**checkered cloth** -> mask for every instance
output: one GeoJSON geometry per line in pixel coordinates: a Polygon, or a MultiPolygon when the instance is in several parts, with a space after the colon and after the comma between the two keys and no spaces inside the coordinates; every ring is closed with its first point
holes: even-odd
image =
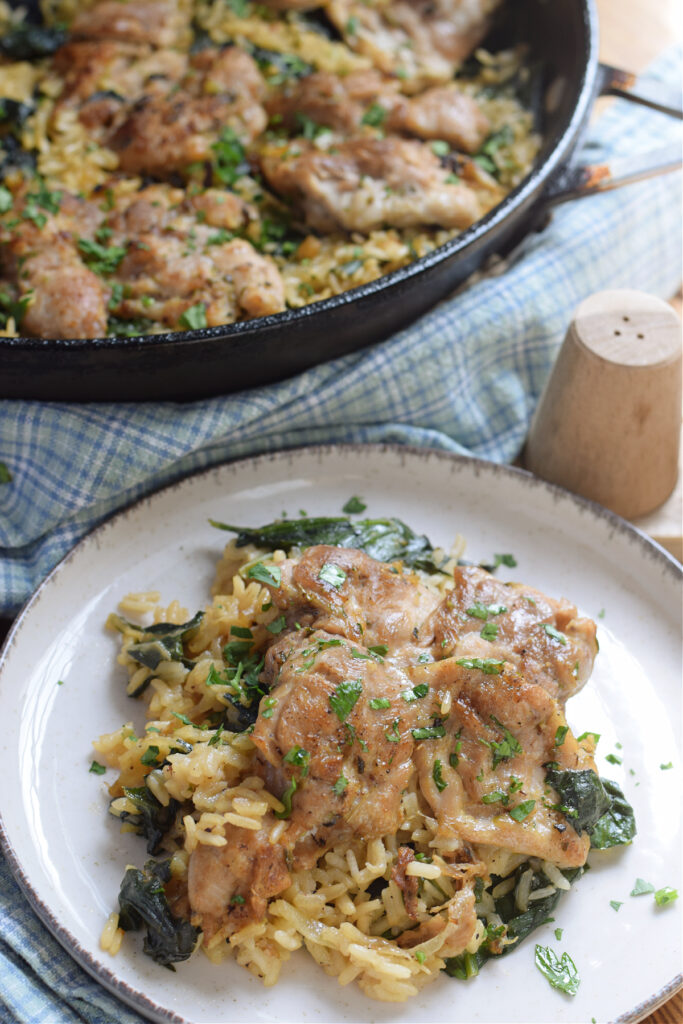
{"type": "MultiPolygon", "coordinates": [[[[674,174],[558,207],[548,226],[519,245],[504,275],[485,277],[385,342],[305,372],[292,380],[244,393],[187,404],[74,405],[7,401],[0,408],[0,457],[12,473],[12,482],[0,486],[0,613],[13,614],[62,555],[97,522],[133,500],[196,469],[259,452],[320,442],[392,442],[431,446],[499,461],[512,460],[523,443],[532,413],[576,305],[588,295],[603,288],[636,288],[668,298],[681,283],[680,175],[674,174]]],[[[52,939],[29,908],[0,857],[0,1021],[126,1023],[141,1020],[88,977],[52,939]]],[[[678,125],[663,116],[618,100],[589,132],[582,159],[590,164],[679,141],[678,125]]],[[[661,58],[649,74],[675,87],[679,79],[679,52],[661,58]]]]}

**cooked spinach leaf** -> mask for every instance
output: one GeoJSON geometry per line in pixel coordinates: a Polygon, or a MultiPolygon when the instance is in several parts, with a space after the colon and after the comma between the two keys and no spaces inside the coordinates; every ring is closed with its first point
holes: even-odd
{"type": "Polygon", "coordinates": [[[589,769],[572,770],[560,768],[556,762],[550,762],[545,765],[546,771],[545,781],[555,789],[561,801],[557,808],[565,815],[577,834],[581,835],[583,831],[591,832],[601,818],[610,808],[612,801],[597,774],[589,769]]]}
{"type": "Polygon", "coordinates": [[[279,520],[261,527],[249,528],[234,526],[210,520],[213,526],[237,534],[236,546],[241,547],[250,544],[265,550],[304,548],[321,544],[360,549],[379,561],[389,562],[400,560],[407,566],[430,572],[442,571],[433,558],[434,548],[426,536],[416,534],[404,523],[397,518],[351,520],[347,517],[313,517],[293,520],[279,520]]]}
{"type": "MultiPolygon", "coordinates": [[[[514,890],[495,901],[495,910],[503,922],[504,928],[489,928],[486,939],[475,954],[464,954],[446,959],[445,971],[449,976],[464,980],[477,974],[479,969],[488,959],[503,956],[517,949],[521,941],[537,928],[546,922],[562,896],[562,891],[557,888],[555,892],[541,899],[530,901],[527,910],[521,914],[516,908],[514,890]],[[518,940],[511,944],[501,945],[499,940],[503,937],[518,940]]],[[[538,871],[532,878],[531,891],[548,886],[548,879],[538,871]]],[[[583,873],[582,867],[562,872],[571,883],[583,873]]],[[[524,863],[516,870],[516,880],[527,869],[528,865],[524,863]]],[[[493,884],[501,879],[494,877],[493,884]]]]}
{"type": "Polygon", "coordinates": [[[168,806],[163,806],[146,786],[140,787],[124,787],[124,793],[127,798],[136,808],[136,813],[126,811],[114,814],[120,821],[131,825],[136,833],[147,839],[147,853],[156,854],[164,836],[174,824],[179,804],[176,800],[170,799],[168,806]]]}
{"type": "MultiPolygon", "coordinates": [[[[193,618],[184,624],[160,623],[142,629],[143,637],[141,641],[130,646],[127,651],[131,658],[154,672],[162,661],[171,661],[180,662],[190,669],[195,662],[185,657],[183,643],[197,630],[203,619],[204,613],[199,611],[193,618]]],[[[138,696],[150,682],[146,679],[140,688],[130,696],[138,696]]]]}
{"type": "Polygon", "coordinates": [[[634,812],[620,788],[614,781],[601,778],[602,786],[611,799],[611,804],[607,811],[600,817],[590,833],[591,839],[591,847],[597,849],[604,849],[619,845],[630,844],[637,832],[634,812]]]}
{"type": "Polygon", "coordinates": [[[172,964],[188,959],[195,947],[200,931],[191,925],[189,921],[173,915],[167,901],[163,885],[170,877],[169,861],[157,862],[150,859],[142,870],[130,867],[126,870],[119,893],[119,925],[124,931],[137,930],[144,926],[147,930],[143,947],[144,952],[158,963],[173,969],[172,964]]]}
{"type": "Polygon", "coordinates": [[[15,61],[28,61],[53,54],[67,40],[67,33],[63,28],[56,26],[49,27],[28,23],[22,23],[14,26],[0,38],[0,55],[15,61]]]}

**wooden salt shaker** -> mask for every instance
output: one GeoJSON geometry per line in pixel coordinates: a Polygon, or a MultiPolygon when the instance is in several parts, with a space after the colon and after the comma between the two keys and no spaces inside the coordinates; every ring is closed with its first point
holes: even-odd
{"type": "Polygon", "coordinates": [[[578,307],[534,416],[524,454],[525,466],[537,475],[602,504],[625,518],[634,518],[651,512],[666,500],[676,485],[681,431],[682,342],[680,321],[670,306],[656,297],[635,290],[608,290],[589,297],[578,307]]]}

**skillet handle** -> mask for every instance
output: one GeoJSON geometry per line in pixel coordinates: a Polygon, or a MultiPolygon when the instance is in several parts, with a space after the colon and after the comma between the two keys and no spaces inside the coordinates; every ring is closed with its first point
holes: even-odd
{"type": "MultiPolygon", "coordinates": [[[[607,163],[590,165],[568,165],[549,184],[545,193],[545,202],[550,206],[574,199],[623,186],[676,170],[683,165],[681,146],[674,144],[625,158],[618,158],[607,163]]],[[[683,119],[683,109],[681,94],[660,84],[643,81],[638,83],[635,74],[603,64],[599,64],[597,94],[617,96],[679,119],[683,119]]]]}
{"type": "Polygon", "coordinates": [[[623,98],[679,119],[683,119],[683,98],[680,90],[675,90],[657,82],[642,80],[638,83],[636,75],[631,72],[621,70],[601,63],[598,68],[598,95],[610,95],[623,98]]]}
{"type": "Polygon", "coordinates": [[[608,163],[588,165],[576,165],[565,167],[549,184],[544,195],[545,203],[550,206],[597,193],[607,191],[679,169],[683,164],[680,146],[671,145],[626,158],[617,158],[608,163]]]}

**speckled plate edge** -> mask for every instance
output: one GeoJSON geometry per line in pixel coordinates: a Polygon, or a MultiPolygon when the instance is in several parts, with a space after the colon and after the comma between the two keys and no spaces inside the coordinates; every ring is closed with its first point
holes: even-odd
{"type": "MultiPolygon", "coordinates": [[[[610,526],[612,531],[627,537],[634,543],[642,556],[655,561],[674,581],[683,581],[683,566],[662,547],[637,528],[606,508],[537,477],[523,469],[435,449],[395,444],[346,444],[342,443],[291,448],[235,460],[227,460],[182,476],[115,511],[82,537],[52,569],[20,610],[0,651],[0,673],[25,619],[40,601],[43,591],[84,546],[118,520],[163,493],[170,494],[191,480],[206,477],[228,465],[237,470],[258,467],[265,464],[309,457],[319,458],[337,453],[351,455],[355,452],[395,455],[401,458],[442,461],[473,467],[475,472],[514,479],[531,491],[538,490],[551,494],[555,500],[565,500],[610,526]]],[[[191,1020],[160,1006],[122,980],[112,971],[100,965],[69,931],[60,924],[50,909],[38,896],[28,879],[8,837],[0,810],[0,848],[6,857],[11,871],[27,900],[42,922],[62,946],[87,973],[132,1008],[153,1020],[181,1024],[192,1024],[191,1020]]],[[[663,1004],[683,986],[683,971],[661,989],[629,1011],[614,1020],[613,1024],[636,1024],[663,1004]]]]}

